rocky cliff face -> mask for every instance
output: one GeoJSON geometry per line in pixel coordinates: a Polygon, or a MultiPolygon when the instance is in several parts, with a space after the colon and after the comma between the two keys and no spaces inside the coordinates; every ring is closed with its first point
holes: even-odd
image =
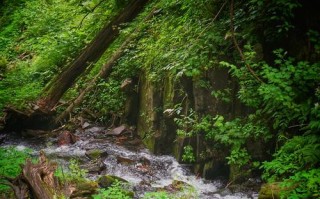
{"type": "Polygon", "coordinates": [[[174,77],[169,74],[160,82],[154,82],[148,79],[145,74],[140,77],[139,86],[139,111],[137,125],[137,131],[148,148],[156,154],[173,154],[180,162],[184,146],[188,144],[194,147],[197,162],[194,166],[195,172],[199,173],[204,177],[213,178],[222,175],[229,176],[229,168],[226,163],[225,158],[228,154],[222,149],[212,154],[204,153],[208,150],[202,135],[199,135],[194,138],[184,138],[178,137],[176,132],[178,127],[174,120],[177,115],[177,109],[176,104],[180,104],[181,113],[186,115],[190,108],[200,115],[222,115],[226,118],[231,119],[249,112],[249,109],[242,105],[237,99],[236,93],[237,89],[237,84],[230,76],[227,70],[216,67],[197,79],[192,79],[185,77],[178,81],[174,77]],[[224,92],[224,99],[216,95],[211,91],[218,93],[224,92]],[[204,156],[200,157],[201,154],[207,154],[204,156]]]}

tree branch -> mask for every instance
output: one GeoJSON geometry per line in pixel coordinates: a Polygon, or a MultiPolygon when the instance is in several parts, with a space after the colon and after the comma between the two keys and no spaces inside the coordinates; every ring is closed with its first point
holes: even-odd
{"type": "Polygon", "coordinates": [[[263,83],[264,83],[258,76],[251,67],[246,61],[246,59],[236,39],[234,29],[234,0],[231,0],[230,11],[230,21],[231,31],[231,35],[234,45],[238,51],[240,55],[240,56],[244,63],[246,67],[251,74],[258,82],[263,83]]]}
{"type": "Polygon", "coordinates": [[[227,2],[227,0],[226,0],[221,7],[218,12],[213,19],[213,21],[215,21],[223,9],[227,2]]]}
{"type": "Polygon", "coordinates": [[[82,24],[84,20],[89,14],[93,13],[98,6],[102,4],[101,3],[105,0],[101,0],[99,3],[94,6],[92,10],[89,10],[91,11],[87,13],[82,19],[78,27],[79,28],[81,28],[82,24]]]}

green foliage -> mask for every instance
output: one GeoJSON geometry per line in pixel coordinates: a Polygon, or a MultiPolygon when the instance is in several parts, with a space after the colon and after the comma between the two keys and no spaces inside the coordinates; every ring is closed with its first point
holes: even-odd
{"type": "Polygon", "coordinates": [[[146,23],[146,30],[142,33],[142,37],[137,43],[134,49],[134,56],[130,57],[131,61],[141,68],[150,80],[159,81],[167,74],[173,74],[177,79],[184,75],[197,78],[214,65],[211,56],[213,51],[218,52],[218,47],[211,44],[223,41],[223,36],[216,33],[214,26],[208,15],[204,14],[203,8],[208,8],[208,1],[195,2],[191,1],[169,1],[161,1],[159,6],[162,8],[160,13],[146,23]]]}
{"type": "MultiPolygon", "coordinates": [[[[209,143],[216,143],[210,147],[213,149],[216,148],[226,147],[226,150],[230,149],[230,155],[226,159],[228,160],[228,164],[232,164],[241,167],[249,163],[251,159],[250,155],[244,147],[249,140],[257,140],[261,139],[267,141],[272,137],[268,128],[265,123],[256,121],[256,115],[254,114],[245,119],[236,118],[236,119],[229,121],[225,121],[224,117],[220,115],[213,116],[207,115],[203,117],[199,117],[195,112],[191,110],[189,115],[180,115],[180,118],[174,118],[174,120],[178,126],[177,135],[183,137],[192,137],[198,134],[202,134],[209,143]]],[[[189,146],[184,147],[184,152],[182,158],[183,161],[195,162],[196,158],[194,156],[193,147],[188,145],[189,146]]]]}
{"type": "Polygon", "coordinates": [[[64,182],[77,182],[86,180],[86,177],[88,173],[88,171],[84,169],[81,169],[79,165],[79,161],[75,159],[71,159],[68,166],[68,170],[65,172],[62,167],[59,167],[55,172],[55,176],[56,176],[62,180],[64,182]]]}
{"type": "Polygon", "coordinates": [[[192,187],[188,185],[179,183],[179,181],[175,182],[175,180],[172,184],[176,190],[177,191],[173,193],[169,193],[165,191],[148,192],[144,195],[143,199],[192,199],[190,198],[194,199],[198,198],[198,195],[194,187],[192,187]]]}
{"type": "Polygon", "coordinates": [[[95,199],[128,199],[132,198],[128,192],[123,188],[123,184],[117,180],[108,188],[106,189],[100,189],[98,194],[91,196],[95,199]]]}
{"type": "Polygon", "coordinates": [[[318,31],[313,30],[309,30],[307,33],[308,36],[310,41],[313,45],[315,50],[315,53],[319,54],[320,52],[320,42],[318,38],[319,38],[320,34],[318,31]]]}
{"type": "Polygon", "coordinates": [[[121,82],[120,81],[116,79],[111,78],[107,81],[101,80],[97,85],[96,90],[92,92],[92,94],[86,98],[83,107],[87,107],[91,110],[100,115],[102,116],[100,117],[99,118],[100,122],[105,122],[110,118],[105,118],[103,117],[109,114],[107,113],[112,113],[116,115],[120,115],[123,111],[123,106],[125,101],[125,97],[123,92],[120,89],[121,82]]]}
{"type": "Polygon", "coordinates": [[[218,115],[214,117],[209,116],[203,117],[200,123],[195,126],[200,131],[204,131],[205,133],[206,139],[216,141],[226,145],[233,146],[240,146],[244,144],[250,138],[255,138],[257,139],[262,137],[266,140],[270,139],[270,135],[268,130],[263,123],[256,123],[249,119],[244,121],[239,118],[237,118],[231,121],[225,121],[223,116],[218,115]]]}
{"type": "Polygon", "coordinates": [[[250,161],[251,157],[248,153],[246,149],[235,148],[231,150],[231,152],[230,156],[226,157],[227,160],[229,165],[237,165],[240,169],[243,166],[248,165],[249,161],[250,161]]]}
{"type": "Polygon", "coordinates": [[[0,56],[0,75],[1,75],[6,71],[8,62],[7,61],[5,58],[0,56]]]}
{"type": "Polygon", "coordinates": [[[184,149],[182,157],[182,161],[189,162],[191,163],[196,161],[196,160],[192,146],[188,145],[184,147],[184,149]]]}
{"type": "Polygon", "coordinates": [[[284,178],[288,178],[288,177],[306,169],[307,170],[314,167],[320,163],[320,140],[319,136],[315,135],[307,135],[303,136],[296,136],[286,142],[274,155],[274,159],[269,162],[264,162],[262,168],[264,168],[265,172],[263,176],[264,178],[272,181],[276,181],[284,178]]]}
{"type": "MultiPolygon", "coordinates": [[[[318,194],[315,190],[317,187],[313,184],[318,176],[314,175],[314,171],[319,165],[320,152],[319,137],[316,135],[319,130],[319,95],[320,69],[319,62],[296,61],[292,58],[286,56],[286,52],[282,49],[274,50],[275,59],[272,64],[262,61],[256,61],[256,55],[251,46],[245,46],[245,52],[246,62],[265,83],[257,83],[249,72],[247,68],[243,63],[236,65],[221,61],[221,65],[230,68],[231,74],[239,80],[240,88],[238,93],[240,100],[248,106],[256,108],[256,113],[252,115],[259,122],[266,123],[266,117],[272,124],[271,129],[278,138],[278,144],[284,144],[275,153],[272,160],[268,162],[264,162],[260,168],[264,169],[263,178],[268,181],[283,181],[284,190],[282,194],[284,198],[303,198],[314,197],[318,194]]],[[[238,162],[232,158],[233,150],[227,159],[238,162]]],[[[214,126],[221,126],[222,129],[228,126],[218,123],[214,126]]],[[[218,139],[220,135],[225,140],[229,139],[221,134],[214,139],[218,139]]],[[[238,153],[237,157],[243,155],[246,157],[245,153],[238,153]]],[[[241,134],[246,131],[240,130],[241,134]]],[[[238,128],[242,125],[236,124],[238,128]]],[[[242,157],[238,160],[246,159],[242,157]]],[[[251,126],[257,126],[256,123],[251,126]]],[[[261,134],[257,136],[265,136],[261,134]]]]}
{"type": "Polygon", "coordinates": [[[281,193],[282,198],[290,198],[294,199],[305,198],[319,198],[320,196],[320,185],[319,181],[320,177],[320,168],[315,168],[317,169],[312,169],[305,171],[299,171],[289,178],[284,180],[284,182],[280,185],[283,187],[283,191],[281,193]]]}
{"type": "Polygon", "coordinates": [[[273,124],[274,128],[286,129],[291,123],[298,121],[300,124],[307,122],[312,114],[311,113],[318,101],[314,96],[318,88],[320,68],[319,63],[311,63],[304,61],[296,62],[291,58],[286,58],[285,53],[282,49],[274,51],[276,58],[274,62],[274,67],[264,62],[254,63],[252,59],[256,53],[250,51],[246,54],[248,58],[248,64],[258,69],[258,73],[264,78],[265,82],[264,84],[257,84],[248,73],[247,69],[244,67],[235,67],[237,66],[225,62],[221,62],[222,65],[229,67],[233,75],[242,80],[240,83],[241,89],[240,87],[239,95],[240,99],[249,106],[256,107],[263,107],[261,110],[263,113],[272,117],[274,122],[273,124]],[[307,99],[304,98],[308,95],[307,99]]]}
{"type": "Polygon", "coordinates": [[[179,128],[177,131],[177,135],[181,137],[192,137],[192,136],[197,134],[196,129],[193,128],[194,126],[198,121],[198,116],[195,111],[191,109],[189,110],[189,114],[184,115],[179,111],[181,111],[179,107],[175,109],[177,110],[176,111],[180,117],[178,117],[174,118],[175,123],[177,124],[179,128]]]}
{"type": "MultiPolygon", "coordinates": [[[[0,177],[4,176],[13,178],[17,176],[21,173],[21,169],[20,165],[25,163],[26,159],[31,157],[30,154],[31,150],[30,149],[18,150],[17,148],[11,147],[1,147],[0,150],[0,177]]],[[[0,187],[0,192],[4,192],[10,189],[8,188],[10,187],[1,184],[0,187]]],[[[4,181],[0,178],[0,183],[4,181]]]]}
{"type": "MultiPolygon", "coordinates": [[[[68,64],[96,34],[106,21],[115,15],[119,10],[113,1],[101,1],[95,10],[91,10],[100,2],[96,1],[81,1],[75,0],[67,1],[59,0],[41,1],[33,0],[27,1],[21,0],[19,1],[4,1],[0,11],[2,14],[0,17],[0,57],[6,59],[6,66],[7,72],[0,84],[1,95],[0,96],[0,110],[8,103],[20,108],[26,106],[26,102],[36,98],[44,87],[54,75],[60,72],[64,65],[68,64]]],[[[4,60],[1,59],[0,70],[2,76],[4,60]]]]}
{"type": "Polygon", "coordinates": [[[236,28],[244,29],[241,31],[247,39],[253,38],[256,30],[261,31],[258,29],[263,29],[263,35],[267,41],[274,41],[285,36],[288,32],[294,28],[293,21],[294,15],[294,11],[302,5],[296,0],[273,0],[269,1],[255,0],[250,0],[241,5],[241,8],[235,10],[235,24],[236,28]],[[259,24],[256,23],[259,22],[259,24]]]}
{"type": "Polygon", "coordinates": [[[168,193],[163,191],[158,191],[160,192],[149,192],[144,195],[143,199],[167,199],[172,198],[168,193]]]}

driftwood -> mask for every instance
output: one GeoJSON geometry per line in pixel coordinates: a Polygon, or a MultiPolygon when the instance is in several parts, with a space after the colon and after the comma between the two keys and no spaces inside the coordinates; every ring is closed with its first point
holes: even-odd
{"type": "MultiPolygon", "coordinates": [[[[141,27],[137,27],[127,38],[122,44],[113,54],[106,64],[103,65],[103,66],[97,75],[88,83],[87,87],[82,90],[82,91],[74,101],[68,106],[64,112],[63,112],[57,117],[56,122],[57,123],[67,118],[69,114],[73,111],[74,107],[75,107],[81,104],[84,99],[85,95],[94,89],[96,86],[97,81],[101,78],[105,78],[109,76],[112,71],[114,65],[117,60],[124,54],[125,50],[131,42],[135,39],[137,35],[142,29],[141,27]]],[[[152,11],[145,17],[144,21],[146,21],[153,17],[156,12],[156,7],[152,9],[152,11]]]]}

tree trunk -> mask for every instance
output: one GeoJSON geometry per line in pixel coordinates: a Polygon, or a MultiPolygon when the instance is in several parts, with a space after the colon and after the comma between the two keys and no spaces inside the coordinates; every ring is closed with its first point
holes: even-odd
{"type": "MultiPolygon", "coordinates": [[[[67,108],[67,109],[58,116],[56,120],[56,123],[60,122],[68,117],[69,114],[73,111],[74,107],[75,107],[81,104],[84,99],[85,95],[89,92],[94,89],[99,78],[105,78],[109,76],[111,74],[114,64],[123,54],[128,45],[132,41],[136,38],[137,33],[141,31],[141,30],[140,26],[133,31],[117,50],[108,61],[101,69],[97,75],[88,83],[88,85],[78,96],[67,108]]],[[[144,21],[150,20],[149,19],[153,16],[154,16],[156,8],[153,8],[151,12],[145,17],[144,21]]]]}
{"type": "Polygon", "coordinates": [[[126,7],[108,24],[101,30],[95,38],[69,67],[65,70],[58,76],[52,80],[53,83],[47,92],[44,93],[44,97],[38,101],[38,105],[45,110],[52,110],[66,91],[73,85],[75,81],[86,69],[89,65],[97,61],[105,51],[108,47],[115,39],[119,35],[119,31],[118,26],[123,23],[129,22],[136,17],[138,13],[142,10],[144,6],[149,0],[134,0],[126,7]]]}

